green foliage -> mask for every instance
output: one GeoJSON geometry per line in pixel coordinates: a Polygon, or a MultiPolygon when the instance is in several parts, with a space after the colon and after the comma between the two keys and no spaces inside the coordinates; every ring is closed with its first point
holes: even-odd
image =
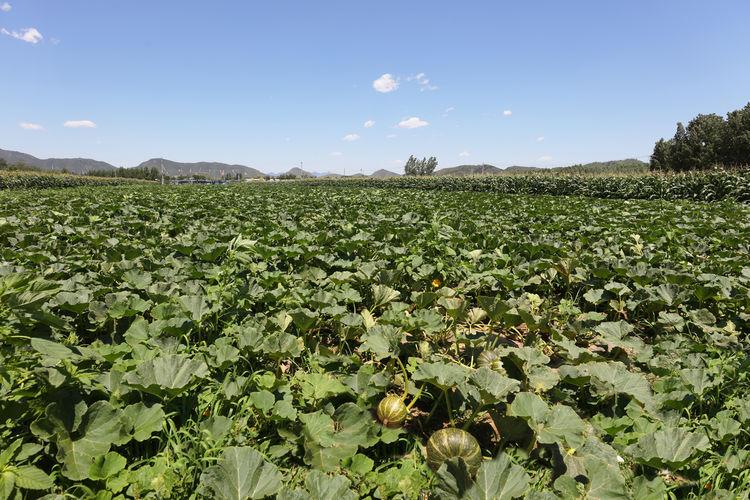
{"type": "Polygon", "coordinates": [[[715,114],[699,115],[689,122],[687,127],[678,122],[674,137],[669,140],[660,139],[656,144],[651,158],[650,167],[652,171],[676,171],[705,170],[720,166],[743,166],[750,165],[750,102],[744,108],[728,113],[726,120],[715,114]]]}
{"type": "Polygon", "coordinates": [[[432,175],[438,164],[436,157],[424,158],[420,160],[411,155],[404,166],[405,175],[410,176],[427,176],[432,175]]]}
{"type": "Polygon", "coordinates": [[[111,177],[131,179],[139,179],[156,181],[160,179],[161,174],[155,166],[150,167],[146,166],[137,166],[139,167],[126,168],[122,167],[109,170],[89,170],[86,175],[94,177],[111,177]]]}
{"type": "Polygon", "coordinates": [[[729,171],[689,172],[665,175],[656,174],[636,175],[544,175],[535,173],[526,175],[504,175],[459,177],[443,176],[419,177],[413,176],[379,179],[315,179],[303,181],[306,186],[318,186],[360,188],[387,188],[450,191],[462,191],[522,195],[580,196],[609,199],[679,200],[714,201],[726,199],[745,202],[750,201],[750,170],[731,170],[729,171]]]}
{"type": "Polygon", "coordinates": [[[51,173],[31,168],[25,169],[0,169],[0,190],[9,189],[29,189],[52,188],[93,186],[108,186],[132,183],[133,181],[120,178],[100,178],[67,174],[51,173]]]}
{"type": "MultiPolygon", "coordinates": [[[[483,191],[485,179],[415,178],[371,185],[405,189],[357,189],[358,184],[283,183],[213,187],[141,185],[0,191],[0,498],[36,498],[48,494],[76,498],[419,498],[427,494],[445,498],[692,498],[712,491],[730,498],[750,490],[748,339],[750,328],[750,207],[736,202],[700,203],[678,199],[690,195],[690,175],[671,180],[670,201],[515,195],[483,191]],[[432,470],[426,457],[429,438],[447,427],[472,437],[469,461],[448,456],[432,470]],[[376,409],[389,394],[399,403],[394,414],[408,417],[394,429],[380,423],[376,409]]],[[[638,186],[647,192],[651,177],[600,177],[588,186],[638,186]]],[[[542,182],[523,175],[505,186],[533,191],[542,182]]],[[[538,176],[547,188],[568,186],[565,176],[538,176]]],[[[705,182],[694,198],[708,199],[705,182]]]]}

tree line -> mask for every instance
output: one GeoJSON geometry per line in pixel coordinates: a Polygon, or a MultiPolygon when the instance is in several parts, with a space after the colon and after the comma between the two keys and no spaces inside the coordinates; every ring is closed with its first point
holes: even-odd
{"type": "Polygon", "coordinates": [[[20,162],[9,164],[4,158],[0,158],[0,170],[11,171],[39,171],[40,169],[20,162]]]}
{"type": "Polygon", "coordinates": [[[744,108],[729,112],[726,118],[715,114],[700,114],[690,121],[686,128],[681,122],[677,123],[676,133],[672,139],[661,139],[656,142],[650,161],[650,170],[655,171],[676,171],[705,170],[720,166],[731,167],[750,165],[750,102],[744,108]]]}
{"type": "Polygon", "coordinates": [[[159,180],[161,176],[159,170],[155,167],[136,167],[128,168],[121,167],[111,170],[89,170],[86,175],[98,177],[110,177],[129,178],[149,180],[159,180]]]}

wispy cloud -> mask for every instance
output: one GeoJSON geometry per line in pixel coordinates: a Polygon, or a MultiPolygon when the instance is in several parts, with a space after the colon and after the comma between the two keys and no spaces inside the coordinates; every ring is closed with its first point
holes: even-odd
{"type": "Polygon", "coordinates": [[[414,129],[424,127],[429,125],[429,122],[423,120],[418,117],[410,117],[399,122],[397,126],[404,129],[414,129]]]}
{"type": "Polygon", "coordinates": [[[36,44],[43,40],[43,35],[35,28],[26,28],[19,31],[9,31],[3,27],[0,31],[3,35],[7,35],[22,41],[33,44],[36,44]]]}
{"type": "Polygon", "coordinates": [[[23,122],[19,123],[19,125],[22,129],[34,131],[40,131],[45,130],[43,126],[39,124],[27,122],[23,122]]]}
{"type": "Polygon", "coordinates": [[[540,157],[539,156],[538,161],[543,162],[549,162],[553,160],[553,157],[548,155],[544,155],[540,157]]]}
{"type": "Polygon", "coordinates": [[[415,75],[407,77],[407,81],[416,81],[420,87],[420,91],[433,91],[438,89],[438,87],[431,84],[425,73],[421,72],[415,75]]]}
{"type": "Polygon", "coordinates": [[[396,164],[403,165],[404,162],[405,161],[396,159],[391,161],[392,164],[396,164]]]}
{"type": "Polygon", "coordinates": [[[0,11],[5,12],[10,12],[12,9],[11,3],[5,2],[4,3],[0,4],[0,11]]]}
{"type": "Polygon", "coordinates": [[[388,73],[387,73],[380,76],[380,77],[373,81],[372,85],[374,89],[378,92],[384,93],[388,93],[397,90],[399,86],[398,80],[388,73]]]}
{"type": "Polygon", "coordinates": [[[387,133],[386,138],[392,139],[397,137],[397,134],[396,134],[390,133],[392,134],[388,134],[387,133]]]}
{"type": "Polygon", "coordinates": [[[348,134],[343,137],[342,139],[343,141],[352,142],[357,140],[361,137],[357,134],[353,133],[352,134],[348,134]]]}
{"type": "Polygon", "coordinates": [[[472,154],[468,151],[463,151],[457,156],[462,157],[468,157],[472,154]]]}
{"type": "Polygon", "coordinates": [[[513,113],[512,110],[504,110],[503,113],[503,115],[507,117],[512,116],[513,113]]]}
{"type": "Polygon", "coordinates": [[[67,128],[95,128],[98,126],[93,121],[87,120],[71,120],[64,122],[63,126],[67,128]]]}
{"type": "Polygon", "coordinates": [[[546,139],[545,138],[544,136],[541,136],[537,137],[536,141],[538,142],[542,142],[546,139]]]}
{"type": "Polygon", "coordinates": [[[330,153],[330,156],[339,157],[339,156],[343,156],[343,153],[339,151],[335,151],[330,153]]]}
{"type": "Polygon", "coordinates": [[[371,120],[368,120],[364,122],[363,127],[366,128],[371,128],[375,125],[375,121],[371,120]]]}

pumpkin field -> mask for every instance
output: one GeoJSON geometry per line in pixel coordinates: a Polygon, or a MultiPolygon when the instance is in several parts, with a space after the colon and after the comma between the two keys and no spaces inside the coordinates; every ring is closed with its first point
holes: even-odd
{"type": "Polygon", "coordinates": [[[419,499],[579,499],[749,498],[750,466],[750,206],[737,201],[635,200],[434,190],[281,182],[216,186],[123,185],[0,191],[0,499],[261,499],[419,499]]]}

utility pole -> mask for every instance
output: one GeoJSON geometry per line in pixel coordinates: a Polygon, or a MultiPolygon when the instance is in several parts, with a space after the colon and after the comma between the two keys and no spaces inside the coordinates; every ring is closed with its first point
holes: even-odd
{"type": "Polygon", "coordinates": [[[164,173],[163,160],[160,160],[161,179],[161,185],[164,185],[164,173]]]}

